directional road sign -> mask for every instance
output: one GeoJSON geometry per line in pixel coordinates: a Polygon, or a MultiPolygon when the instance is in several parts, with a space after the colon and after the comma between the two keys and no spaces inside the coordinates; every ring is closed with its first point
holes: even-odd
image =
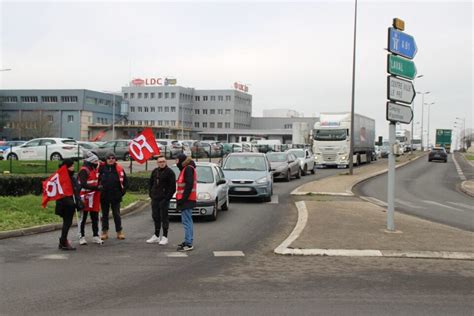
{"type": "Polygon", "coordinates": [[[412,103],[415,97],[416,93],[412,82],[407,80],[402,79],[392,76],[388,76],[387,88],[388,88],[387,94],[387,98],[392,101],[396,101],[409,104],[412,103]]]}
{"type": "Polygon", "coordinates": [[[386,117],[387,120],[393,122],[398,122],[408,124],[412,121],[413,117],[413,113],[411,107],[409,106],[398,104],[397,103],[387,102],[386,117]]]}
{"type": "Polygon", "coordinates": [[[417,73],[417,70],[414,62],[410,60],[392,54],[388,54],[387,68],[387,72],[391,74],[395,75],[409,79],[414,79],[417,73]]]}
{"type": "Polygon", "coordinates": [[[403,56],[410,59],[413,59],[417,52],[417,47],[413,36],[407,34],[390,27],[388,30],[388,47],[389,51],[395,54],[403,56]]]}

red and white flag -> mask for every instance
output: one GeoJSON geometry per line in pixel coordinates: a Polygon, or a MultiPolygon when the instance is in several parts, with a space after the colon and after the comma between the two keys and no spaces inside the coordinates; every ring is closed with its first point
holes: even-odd
{"type": "Polygon", "coordinates": [[[57,200],[67,196],[73,196],[73,187],[68,171],[67,167],[68,166],[64,165],[58,169],[57,172],[44,181],[42,183],[43,190],[42,201],[42,207],[45,208],[48,202],[52,200],[57,200]]]}
{"type": "Polygon", "coordinates": [[[155,155],[159,155],[160,151],[155,139],[153,132],[151,128],[145,128],[141,134],[130,142],[129,149],[130,156],[135,160],[142,164],[149,159],[155,155]]]}

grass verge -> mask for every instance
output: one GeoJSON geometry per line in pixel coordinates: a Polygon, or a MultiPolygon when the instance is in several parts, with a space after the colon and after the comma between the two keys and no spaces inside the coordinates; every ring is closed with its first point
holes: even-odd
{"type": "MultiPolygon", "coordinates": [[[[48,176],[54,172],[58,169],[59,161],[49,161],[41,160],[37,161],[15,160],[0,160],[0,173],[4,173],[7,172],[13,174],[44,174],[48,176]]],[[[76,169],[77,171],[81,167],[83,162],[79,160],[79,166],[77,161],[75,163],[76,169]]]]}
{"type": "MultiPolygon", "coordinates": [[[[18,197],[0,196],[0,231],[4,231],[30,227],[46,224],[55,223],[61,223],[62,221],[60,217],[54,214],[55,205],[54,201],[49,202],[46,208],[41,208],[41,196],[29,195],[18,197]]],[[[142,194],[126,193],[121,204],[122,208],[136,201],[144,200],[148,197],[142,194]]]]}

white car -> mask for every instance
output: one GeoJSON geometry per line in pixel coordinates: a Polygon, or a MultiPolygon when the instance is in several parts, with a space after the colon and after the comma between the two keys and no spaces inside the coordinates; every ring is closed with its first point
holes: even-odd
{"type": "MultiPolygon", "coordinates": [[[[228,210],[229,202],[228,190],[229,190],[228,180],[225,179],[224,174],[220,166],[214,163],[206,162],[196,162],[197,181],[197,205],[192,211],[192,216],[203,216],[212,221],[217,220],[218,211],[224,211],[228,210]]],[[[175,196],[170,200],[169,212],[169,216],[180,215],[180,213],[176,208],[176,201],[175,196]]],[[[170,168],[175,172],[177,179],[180,172],[176,165],[175,165],[170,168]]]]}
{"type": "Polygon", "coordinates": [[[20,160],[43,160],[47,159],[52,160],[61,160],[67,158],[82,158],[82,153],[76,141],[72,139],[64,138],[38,138],[29,141],[22,145],[4,151],[3,155],[5,159],[20,160]]]}
{"type": "Polygon", "coordinates": [[[293,153],[297,158],[299,160],[301,172],[302,175],[307,175],[309,170],[313,175],[315,173],[314,169],[315,165],[315,161],[313,156],[309,150],[307,149],[292,149],[288,150],[289,153],[293,153]]]}

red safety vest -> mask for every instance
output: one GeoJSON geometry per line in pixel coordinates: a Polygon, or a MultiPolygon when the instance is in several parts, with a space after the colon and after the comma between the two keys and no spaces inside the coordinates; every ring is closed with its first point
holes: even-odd
{"type": "MultiPolygon", "coordinates": [[[[100,210],[100,192],[86,189],[82,188],[80,194],[82,200],[84,204],[84,211],[88,211],[99,212],[100,210]]],[[[87,184],[94,186],[98,186],[98,177],[97,170],[93,169],[83,166],[80,170],[87,170],[88,174],[87,184]]]]}
{"type": "Polygon", "coordinates": [[[196,201],[197,199],[197,175],[196,171],[194,167],[188,165],[181,171],[177,181],[177,183],[176,200],[180,200],[183,199],[183,195],[185,187],[184,176],[186,168],[191,167],[193,170],[194,179],[193,183],[193,187],[188,199],[188,200],[192,201],[196,201]]]}
{"type": "Polygon", "coordinates": [[[116,166],[116,170],[119,176],[119,179],[122,191],[124,188],[124,184],[123,186],[124,178],[124,170],[122,166],[117,163],[115,164],[116,166]]]}

